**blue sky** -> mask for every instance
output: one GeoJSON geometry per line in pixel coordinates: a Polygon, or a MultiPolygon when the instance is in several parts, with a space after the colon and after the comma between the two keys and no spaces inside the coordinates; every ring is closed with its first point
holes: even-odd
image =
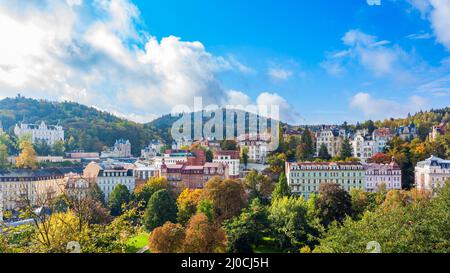
{"type": "Polygon", "coordinates": [[[10,44],[0,46],[6,57],[20,44],[31,40],[32,49],[14,50],[13,57],[0,59],[0,97],[16,94],[17,90],[32,97],[79,101],[137,121],[147,121],[169,111],[176,104],[192,104],[194,96],[203,96],[205,103],[226,104],[265,104],[274,103],[280,105],[282,118],[288,122],[309,124],[350,122],[404,116],[409,112],[449,106],[450,82],[450,0],[381,0],[381,6],[369,6],[365,0],[323,1],[231,1],[185,1],[177,0],[159,1],[97,0],[37,1],[26,8],[0,0],[0,33],[14,35],[10,44]]]}

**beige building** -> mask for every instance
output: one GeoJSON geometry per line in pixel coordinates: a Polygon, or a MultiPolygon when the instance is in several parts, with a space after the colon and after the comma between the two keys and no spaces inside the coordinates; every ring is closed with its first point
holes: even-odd
{"type": "Polygon", "coordinates": [[[29,200],[32,205],[39,206],[43,200],[54,198],[63,193],[66,182],[65,176],[73,170],[64,168],[64,169],[53,168],[51,169],[28,170],[24,169],[14,170],[0,173],[0,190],[2,197],[2,204],[3,210],[12,210],[17,209],[21,200],[29,200]]]}
{"type": "Polygon", "coordinates": [[[345,130],[333,128],[334,129],[329,129],[321,130],[321,131],[317,133],[316,138],[317,139],[316,144],[317,154],[319,154],[320,148],[323,143],[327,148],[329,154],[333,157],[338,156],[340,153],[342,144],[346,135],[345,130]]]}
{"type": "Polygon", "coordinates": [[[433,190],[444,185],[444,183],[450,179],[450,160],[444,160],[435,156],[431,156],[431,157],[424,161],[418,162],[415,168],[415,184],[418,189],[433,190]]]}

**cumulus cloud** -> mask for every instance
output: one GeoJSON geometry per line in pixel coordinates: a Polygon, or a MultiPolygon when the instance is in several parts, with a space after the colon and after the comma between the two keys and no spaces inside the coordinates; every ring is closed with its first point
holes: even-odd
{"type": "Polygon", "coordinates": [[[397,75],[402,72],[405,64],[409,64],[413,61],[413,57],[396,45],[391,45],[390,41],[380,40],[375,36],[370,35],[356,29],[351,29],[342,38],[343,45],[347,47],[345,50],[329,53],[326,60],[320,64],[329,74],[339,76],[345,74],[348,68],[356,64],[363,67],[375,76],[393,75],[397,75]]]}
{"type": "Polygon", "coordinates": [[[171,36],[158,39],[145,31],[141,24],[140,11],[130,0],[100,0],[92,1],[72,0],[60,1],[48,0],[20,2],[10,1],[0,4],[0,34],[5,37],[0,44],[0,97],[13,96],[20,92],[22,95],[57,100],[71,100],[97,107],[137,121],[142,121],[170,111],[173,106],[180,104],[192,105],[195,96],[201,96],[205,103],[226,104],[228,94],[221,85],[219,78],[220,72],[232,70],[241,73],[251,73],[252,69],[239,62],[236,58],[215,56],[207,51],[200,41],[184,41],[178,37],[171,36]]]}
{"type": "Polygon", "coordinates": [[[422,97],[416,95],[409,97],[408,101],[396,102],[398,101],[391,100],[374,98],[373,96],[368,93],[360,92],[353,96],[350,102],[350,107],[359,111],[363,113],[365,117],[374,120],[388,118],[394,118],[404,116],[408,113],[416,112],[420,110],[425,109],[428,105],[428,101],[422,97]]]}
{"type": "Polygon", "coordinates": [[[443,45],[450,51],[450,28],[447,26],[450,26],[450,0],[408,0],[409,3],[421,13],[422,17],[430,21],[432,28],[436,37],[437,41],[443,45]]]}

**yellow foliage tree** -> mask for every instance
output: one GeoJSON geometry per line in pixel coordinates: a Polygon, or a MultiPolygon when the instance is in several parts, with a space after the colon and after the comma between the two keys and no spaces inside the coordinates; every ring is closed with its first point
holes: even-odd
{"type": "Polygon", "coordinates": [[[20,145],[21,152],[19,155],[16,160],[16,164],[17,168],[29,168],[36,169],[38,165],[37,162],[37,156],[32,144],[31,141],[27,140],[21,140],[20,145]]]}

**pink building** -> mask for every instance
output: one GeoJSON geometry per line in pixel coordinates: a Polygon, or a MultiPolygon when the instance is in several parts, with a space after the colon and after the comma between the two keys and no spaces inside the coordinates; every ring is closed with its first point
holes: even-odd
{"type": "Polygon", "coordinates": [[[402,174],[401,169],[398,164],[394,160],[389,164],[379,164],[373,163],[365,165],[366,187],[367,192],[377,192],[384,184],[385,190],[394,190],[392,189],[401,190],[402,188],[402,174]]]}

